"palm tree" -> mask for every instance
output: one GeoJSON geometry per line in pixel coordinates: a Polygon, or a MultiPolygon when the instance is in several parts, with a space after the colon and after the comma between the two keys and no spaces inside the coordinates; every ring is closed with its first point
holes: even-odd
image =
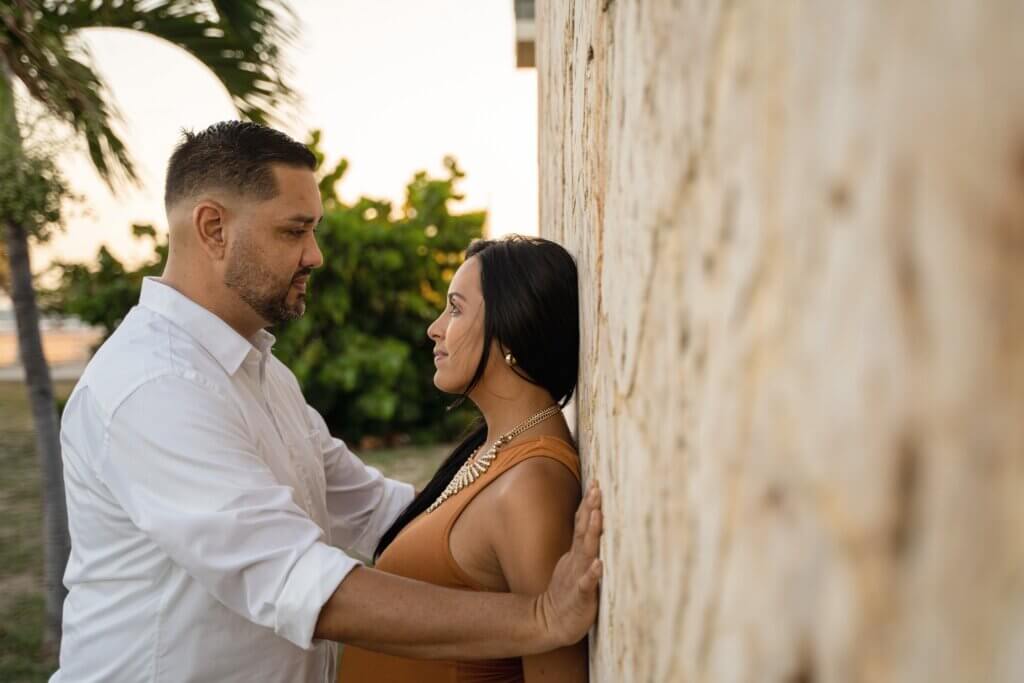
{"type": "Polygon", "coordinates": [[[8,260],[6,247],[2,241],[0,241],[0,292],[5,293],[9,293],[10,289],[9,264],[8,260]]]}
{"type": "MultiPolygon", "coordinates": [[[[0,4],[0,166],[5,170],[3,183],[13,188],[30,173],[32,158],[26,149],[19,128],[14,84],[19,80],[29,95],[51,116],[70,125],[85,145],[98,174],[113,188],[121,181],[134,183],[136,176],[128,151],[115,130],[118,116],[103,82],[93,68],[81,37],[87,29],[101,27],[140,31],[172,43],[204,63],[225,87],[241,117],[264,123],[294,96],[285,83],[281,50],[294,39],[294,17],[282,0],[7,0],[0,4]]],[[[0,192],[0,234],[5,242],[21,363],[24,368],[34,422],[43,486],[44,516],[44,581],[46,589],[46,623],[44,641],[51,652],[59,647],[62,605],[65,593],[62,580],[69,550],[58,424],[50,372],[42,351],[37,303],[31,274],[28,241],[38,226],[33,221],[40,214],[3,200],[23,192],[0,192]]]]}

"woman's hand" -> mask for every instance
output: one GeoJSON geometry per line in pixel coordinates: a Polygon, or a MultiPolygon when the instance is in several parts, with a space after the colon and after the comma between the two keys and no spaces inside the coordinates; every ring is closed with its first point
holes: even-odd
{"type": "Polygon", "coordinates": [[[598,588],[602,572],[602,564],[599,558],[600,538],[602,532],[601,493],[596,483],[592,483],[576,513],[572,546],[562,557],[557,564],[546,592],[537,598],[537,614],[544,630],[552,639],[551,650],[580,642],[596,619],[598,603],[598,588]]]}

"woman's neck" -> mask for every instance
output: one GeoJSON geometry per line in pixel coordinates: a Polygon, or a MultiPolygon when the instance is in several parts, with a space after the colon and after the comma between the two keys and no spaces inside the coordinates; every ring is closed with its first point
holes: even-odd
{"type": "MultiPolygon", "coordinates": [[[[481,411],[487,426],[486,447],[533,416],[556,404],[545,389],[524,382],[516,391],[508,392],[480,391],[471,397],[481,411]]],[[[565,431],[564,420],[559,415],[555,415],[522,433],[525,438],[551,433],[560,434],[565,431]],[[557,420],[560,424],[553,424],[557,420]]]]}

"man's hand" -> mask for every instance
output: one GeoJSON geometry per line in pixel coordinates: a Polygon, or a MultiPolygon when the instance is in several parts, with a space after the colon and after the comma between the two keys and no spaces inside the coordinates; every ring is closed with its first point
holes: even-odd
{"type": "Polygon", "coordinates": [[[602,572],[602,564],[599,558],[600,538],[602,530],[601,495],[597,485],[593,483],[576,512],[573,543],[569,551],[561,558],[556,566],[547,591],[537,598],[537,615],[544,630],[552,639],[550,650],[580,642],[596,619],[598,603],[598,587],[602,572]]]}

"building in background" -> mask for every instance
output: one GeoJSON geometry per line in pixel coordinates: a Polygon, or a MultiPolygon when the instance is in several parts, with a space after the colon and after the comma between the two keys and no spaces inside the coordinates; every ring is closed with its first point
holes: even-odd
{"type": "Polygon", "coordinates": [[[535,39],[536,35],[535,20],[535,0],[514,0],[516,45],[516,65],[520,68],[532,68],[536,66],[535,53],[535,39]]]}

